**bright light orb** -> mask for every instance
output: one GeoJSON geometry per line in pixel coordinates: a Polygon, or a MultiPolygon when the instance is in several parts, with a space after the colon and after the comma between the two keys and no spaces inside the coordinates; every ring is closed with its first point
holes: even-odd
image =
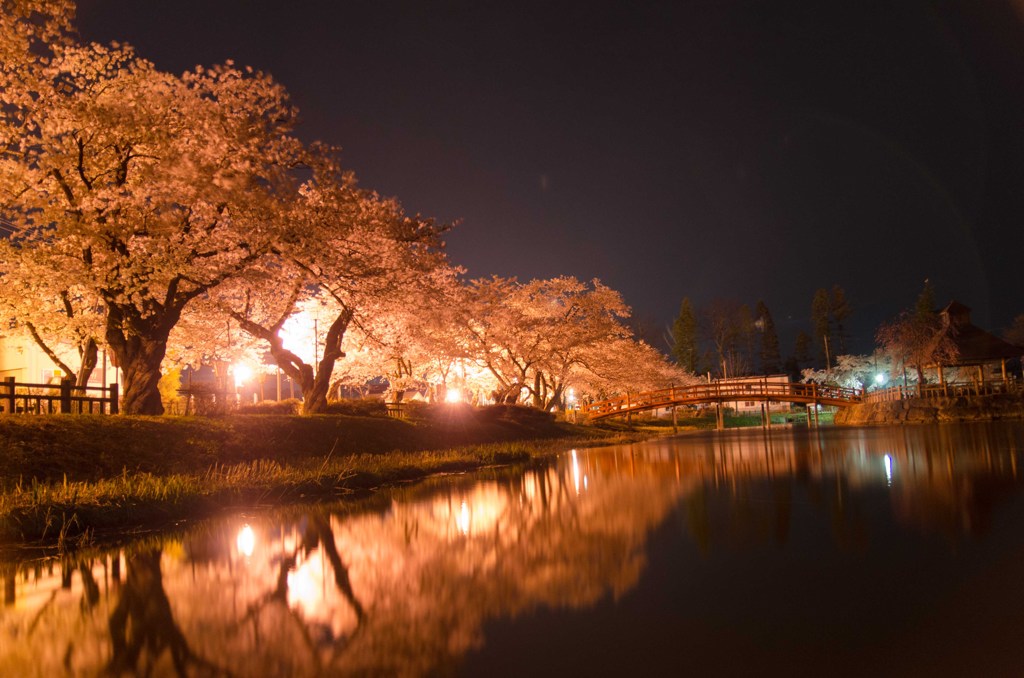
{"type": "Polygon", "coordinates": [[[234,381],[236,388],[239,387],[251,379],[253,375],[253,370],[248,365],[242,364],[237,364],[233,366],[234,381]]]}
{"type": "Polygon", "coordinates": [[[236,541],[236,545],[239,552],[247,558],[251,557],[254,551],[255,543],[255,535],[254,531],[250,526],[246,524],[241,529],[238,534],[236,541]]]}
{"type": "Polygon", "coordinates": [[[450,389],[446,391],[445,400],[446,403],[454,404],[462,402],[462,394],[460,390],[456,389],[450,389]]]}
{"type": "Polygon", "coordinates": [[[875,375],[875,382],[880,385],[885,383],[886,379],[885,375],[883,373],[879,373],[875,375]]]}

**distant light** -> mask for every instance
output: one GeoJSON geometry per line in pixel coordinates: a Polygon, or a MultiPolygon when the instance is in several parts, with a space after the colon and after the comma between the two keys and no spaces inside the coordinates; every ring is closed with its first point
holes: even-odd
{"type": "Polygon", "coordinates": [[[462,402],[462,394],[460,390],[456,389],[449,389],[446,393],[445,398],[445,402],[453,404],[462,402]]]}
{"type": "Polygon", "coordinates": [[[886,377],[883,373],[879,373],[875,375],[875,382],[880,385],[885,383],[886,379],[886,377]]]}
{"type": "Polygon", "coordinates": [[[233,366],[234,381],[236,388],[240,386],[251,379],[253,372],[251,368],[244,364],[237,364],[233,366]]]}
{"type": "Polygon", "coordinates": [[[887,483],[890,487],[892,484],[892,459],[887,453],[884,457],[884,461],[887,483]]]}

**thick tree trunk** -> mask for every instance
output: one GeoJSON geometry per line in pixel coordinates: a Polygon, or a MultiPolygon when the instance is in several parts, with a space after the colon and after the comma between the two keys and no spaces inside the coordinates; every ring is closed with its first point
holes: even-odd
{"type": "Polygon", "coordinates": [[[108,623],[111,638],[112,654],[105,671],[111,675],[133,674],[156,663],[165,653],[169,654],[177,674],[182,676],[191,674],[216,675],[224,672],[192,651],[173,614],[162,580],[161,563],[161,550],[155,549],[127,557],[127,575],[117,604],[111,613],[108,623]]]}
{"type": "Polygon", "coordinates": [[[161,322],[136,318],[131,322],[126,322],[120,309],[108,307],[106,339],[118,366],[123,371],[124,379],[121,412],[130,415],[161,415],[164,411],[158,386],[161,375],[161,365],[166,353],[167,341],[171,329],[177,321],[180,310],[175,314],[165,313],[161,322]]]}
{"type": "Polygon", "coordinates": [[[161,415],[164,411],[158,386],[161,375],[160,367],[166,351],[166,341],[153,341],[134,337],[126,342],[127,349],[120,354],[115,350],[118,363],[124,374],[124,383],[121,410],[124,414],[161,415]]]}

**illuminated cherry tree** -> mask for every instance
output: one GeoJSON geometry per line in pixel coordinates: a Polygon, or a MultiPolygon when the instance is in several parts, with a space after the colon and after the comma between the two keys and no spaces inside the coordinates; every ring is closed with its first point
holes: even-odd
{"type": "Polygon", "coordinates": [[[324,156],[313,179],[302,186],[283,231],[269,253],[248,275],[238,278],[221,297],[222,303],[245,331],[265,342],[278,365],[303,391],[303,414],[324,412],[336,362],[344,357],[343,342],[350,325],[368,326],[380,317],[382,307],[401,305],[412,292],[450,275],[441,250],[440,236],[446,229],[427,220],[405,216],[398,204],[357,187],[353,175],[341,172],[324,156]],[[316,337],[317,350],[312,361],[286,346],[282,331],[287,322],[314,299],[323,321],[323,341],[316,337]]]}
{"type": "MultiPolygon", "coordinates": [[[[12,244],[24,250],[46,250],[53,265],[48,283],[65,289],[86,289],[103,301],[103,338],[125,376],[123,412],[158,415],[162,410],[157,385],[170,334],[190,302],[247,269],[270,251],[298,186],[291,174],[306,152],[290,132],[295,115],[283,89],[263,74],[228,64],[172,76],[161,72],[123,45],[78,44],[59,36],[59,31],[39,29],[34,36],[41,47],[20,51],[4,41],[6,61],[0,75],[0,142],[7,151],[0,162],[0,189],[5,217],[16,226],[12,244]]],[[[4,25],[24,25],[17,4],[4,7],[4,25]]]]}
{"type": "Polygon", "coordinates": [[[469,356],[491,373],[498,384],[495,395],[497,401],[516,402],[524,393],[533,406],[547,410],[564,408],[569,386],[576,384],[578,388],[600,384],[602,389],[631,388],[640,383],[654,383],[649,373],[671,370],[663,355],[634,340],[624,321],[630,314],[619,293],[595,280],[587,284],[568,276],[520,283],[514,279],[494,278],[470,282],[463,324],[469,356]]]}

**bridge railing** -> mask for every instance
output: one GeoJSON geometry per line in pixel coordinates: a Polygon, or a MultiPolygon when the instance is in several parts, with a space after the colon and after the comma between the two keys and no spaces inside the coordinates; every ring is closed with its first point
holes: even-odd
{"type": "Polygon", "coordinates": [[[784,400],[804,402],[859,402],[863,394],[859,389],[813,384],[774,382],[739,381],[703,383],[624,395],[596,402],[585,407],[584,411],[591,417],[664,407],[691,402],[731,402],[749,400],[784,400]]]}
{"type": "Polygon", "coordinates": [[[911,398],[932,398],[989,395],[1004,393],[1013,393],[1021,390],[1021,383],[1016,380],[999,380],[982,383],[977,381],[963,382],[947,382],[943,384],[917,384],[899,385],[869,392],[864,395],[863,401],[869,403],[895,401],[911,398]]]}

